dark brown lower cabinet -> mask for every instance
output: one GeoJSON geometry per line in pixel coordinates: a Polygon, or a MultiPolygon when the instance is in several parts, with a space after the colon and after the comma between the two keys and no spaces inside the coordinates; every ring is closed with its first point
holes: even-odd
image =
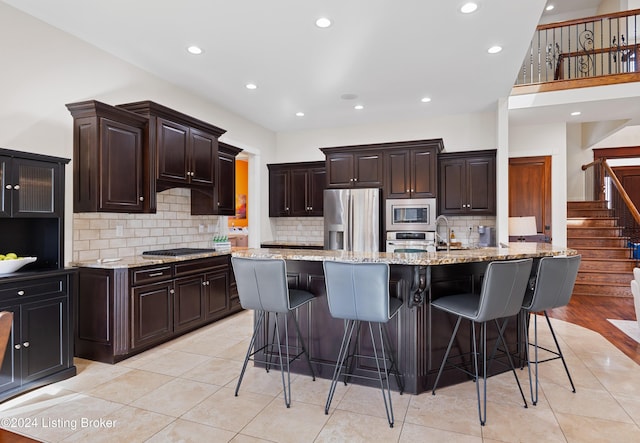
{"type": "Polygon", "coordinates": [[[0,311],[13,311],[13,327],[0,371],[0,401],[41,386],[68,378],[76,374],[76,368],[73,363],[70,295],[75,288],[74,280],[76,273],[72,270],[60,270],[44,273],[29,273],[24,276],[4,278],[0,280],[0,311]]]}
{"type": "Polygon", "coordinates": [[[79,267],[79,288],[77,296],[75,347],[76,356],[109,363],[114,363],[185,333],[241,310],[241,306],[233,301],[234,284],[229,255],[200,259],[182,260],[169,264],[131,268],[105,269],[79,267]]]}
{"type": "Polygon", "coordinates": [[[153,284],[132,288],[132,349],[142,348],[154,344],[159,343],[169,338],[173,335],[174,327],[174,321],[172,317],[173,307],[172,299],[174,294],[173,283],[169,281],[160,283],[153,284]]]}

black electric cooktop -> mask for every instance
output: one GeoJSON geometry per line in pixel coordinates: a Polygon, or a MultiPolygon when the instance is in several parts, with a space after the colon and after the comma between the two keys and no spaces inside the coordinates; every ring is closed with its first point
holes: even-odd
{"type": "Polygon", "coordinates": [[[145,251],[141,254],[145,255],[166,256],[181,256],[213,252],[217,251],[215,249],[203,248],[173,248],[175,249],[153,250],[149,251],[145,251]]]}

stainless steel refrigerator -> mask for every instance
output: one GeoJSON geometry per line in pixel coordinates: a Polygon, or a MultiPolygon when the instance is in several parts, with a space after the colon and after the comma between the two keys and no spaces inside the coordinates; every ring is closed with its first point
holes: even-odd
{"type": "Polygon", "coordinates": [[[323,209],[324,221],[324,248],[328,250],[341,250],[359,252],[380,252],[381,227],[380,223],[381,215],[381,190],[374,188],[364,188],[362,189],[329,189],[324,191],[324,205],[323,209]]]}

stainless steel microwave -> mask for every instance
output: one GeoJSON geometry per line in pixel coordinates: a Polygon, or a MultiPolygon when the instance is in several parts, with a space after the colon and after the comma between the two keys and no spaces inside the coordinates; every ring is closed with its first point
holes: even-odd
{"type": "Polygon", "coordinates": [[[428,199],[386,199],[386,231],[400,231],[404,230],[419,231],[435,231],[436,227],[435,221],[436,219],[436,198],[430,198],[428,199]]]}

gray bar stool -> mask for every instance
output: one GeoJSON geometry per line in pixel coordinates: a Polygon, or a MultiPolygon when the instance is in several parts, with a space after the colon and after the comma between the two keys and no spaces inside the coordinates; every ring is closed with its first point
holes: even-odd
{"type": "Polygon", "coordinates": [[[332,380],[325,408],[325,414],[328,414],[338,379],[343,375],[346,384],[348,377],[374,379],[367,376],[347,373],[345,361],[351,359],[351,368],[356,358],[363,358],[375,360],[382,395],[389,424],[393,428],[394,421],[389,380],[389,375],[394,373],[401,395],[403,391],[403,385],[384,326],[402,307],[402,300],[390,297],[389,290],[389,265],[385,263],[361,263],[326,261],[323,264],[326,290],[331,317],[346,320],[345,329],[332,380]],[[374,356],[357,354],[360,322],[367,322],[373,347],[374,356]],[[378,334],[377,342],[371,323],[377,324],[378,334]],[[355,343],[351,347],[355,330],[355,343]],[[378,349],[382,351],[378,356],[378,349]]]}
{"type": "Polygon", "coordinates": [[[249,360],[265,363],[267,372],[273,360],[256,360],[255,355],[263,351],[272,355],[277,354],[282,377],[285,405],[290,408],[291,398],[290,373],[290,363],[304,354],[314,381],[316,376],[310,362],[308,353],[304,343],[296,317],[292,315],[299,341],[301,351],[291,358],[287,322],[287,314],[313,300],[314,295],[308,291],[288,288],[285,262],[281,259],[264,259],[231,257],[241,306],[248,310],[255,310],[257,317],[253,333],[236,388],[235,395],[237,396],[249,360]],[[264,322],[268,326],[264,328],[267,332],[264,346],[254,350],[255,340],[264,322]],[[285,355],[283,359],[279,319],[282,314],[284,318],[285,355]],[[275,314],[274,332],[270,343],[269,341],[269,313],[275,314]],[[285,384],[285,367],[287,375],[287,380],[285,384]]]}
{"type": "MultiPolygon", "coordinates": [[[[481,425],[485,425],[486,419],[487,352],[486,348],[487,332],[487,323],[494,320],[498,333],[498,338],[503,344],[507,348],[498,319],[518,314],[522,305],[532,266],[532,259],[490,262],[485,273],[480,294],[466,293],[444,296],[431,302],[431,306],[457,316],[457,320],[432,390],[434,396],[441,375],[449,357],[450,352],[462,319],[466,319],[472,322],[473,373],[462,367],[455,365],[453,366],[474,377],[476,385],[479,418],[481,425]],[[481,347],[483,359],[483,403],[481,406],[478,363],[478,354],[475,323],[481,324],[480,335],[481,347]]],[[[527,403],[519,381],[516,374],[511,355],[507,352],[506,354],[526,409],[527,403]]]]}
{"type": "Polygon", "coordinates": [[[570,300],[581,260],[580,254],[575,256],[547,257],[540,259],[533,288],[525,296],[522,308],[522,324],[524,328],[523,334],[525,338],[529,376],[530,388],[532,403],[537,405],[538,397],[538,364],[547,361],[561,359],[573,392],[575,393],[575,387],[554,331],[548,316],[547,310],[567,305],[570,300]],[[534,315],[534,344],[534,358],[533,363],[528,355],[530,346],[528,335],[529,314],[543,311],[557,350],[551,350],[539,345],[538,340],[537,315],[534,315]],[[554,357],[539,361],[538,349],[542,349],[554,355],[554,357]],[[534,393],[531,372],[531,362],[535,369],[535,396],[534,393]]]}

